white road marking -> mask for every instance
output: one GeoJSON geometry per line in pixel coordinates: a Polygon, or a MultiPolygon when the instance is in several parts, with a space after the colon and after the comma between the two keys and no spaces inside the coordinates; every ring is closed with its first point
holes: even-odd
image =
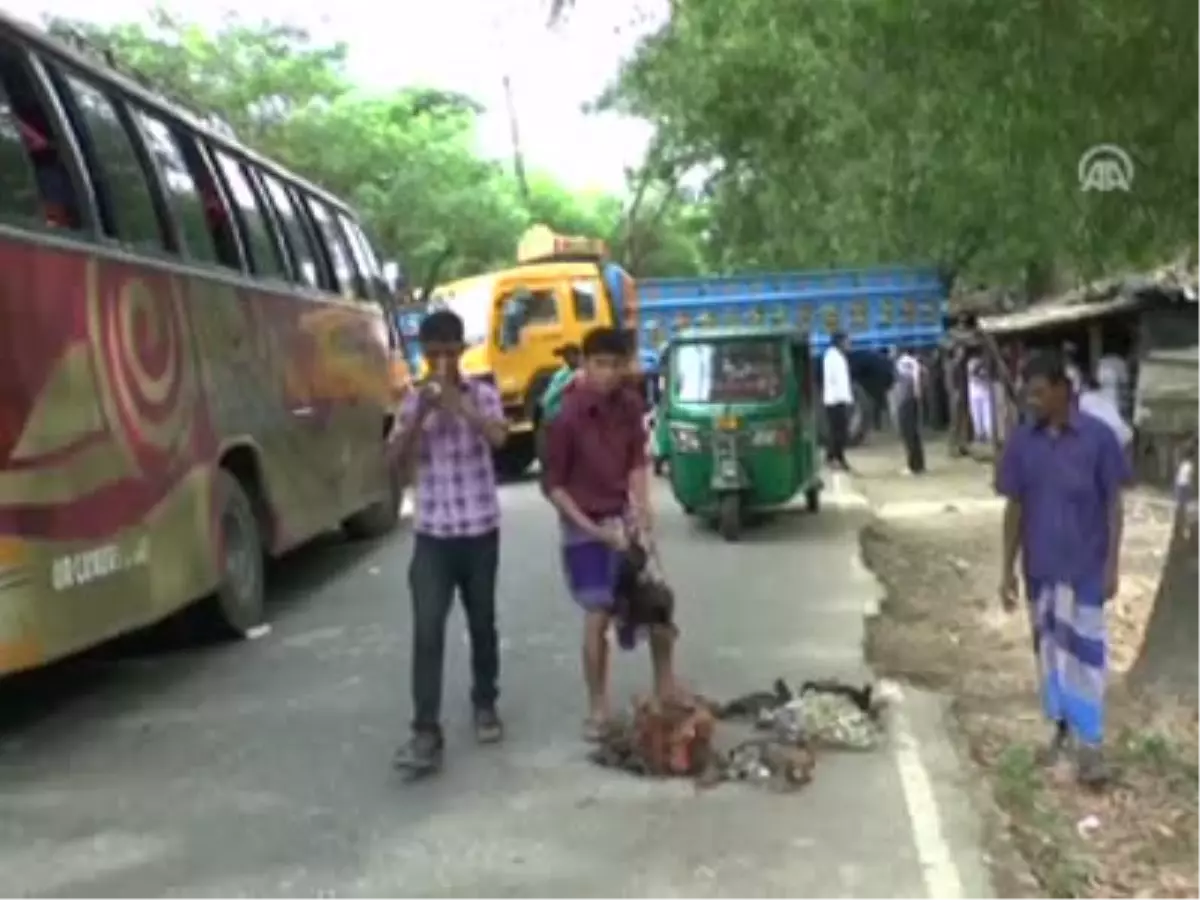
{"type": "MultiPolygon", "coordinates": [[[[951,847],[945,837],[938,804],[931,777],[922,757],[919,743],[902,708],[903,692],[899,685],[889,685],[901,701],[892,705],[889,716],[893,737],[894,754],[914,843],[928,897],[939,900],[964,897],[962,881],[951,847]]],[[[852,555],[852,572],[856,578],[863,575],[875,583],[864,609],[866,616],[878,615],[882,595],[882,587],[866,565],[859,551],[852,555]]],[[[831,480],[834,490],[869,505],[866,497],[853,491],[843,473],[833,473],[831,480]]],[[[883,510],[879,509],[875,515],[882,517],[883,510]]]]}
{"type": "Polygon", "coordinates": [[[896,762],[922,876],[930,898],[960,898],[964,896],[962,881],[949,844],[944,835],[940,814],[930,775],[922,759],[918,740],[913,733],[904,713],[897,703],[890,711],[896,762]]]}

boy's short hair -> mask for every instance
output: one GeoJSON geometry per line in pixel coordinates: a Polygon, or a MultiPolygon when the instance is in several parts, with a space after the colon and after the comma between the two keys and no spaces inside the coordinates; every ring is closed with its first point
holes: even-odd
{"type": "Polygon", "coordinates": [[[605,355],[620,357],[626,356],[628,343],[623,332],[617,328],[605,326],[600,326],[593,329],[584,337],[581,348],[582,355],[585,359],[591,357],[605,355]]]}
{"type": "Polygon", "coordinates": [[[451,344],[464,342],[464,326],[461,318],[452,311],[443,309],[434,311],[425,316],[421,322],[418,331],[418,340],[423,343],[429,342],[451,344]]]}

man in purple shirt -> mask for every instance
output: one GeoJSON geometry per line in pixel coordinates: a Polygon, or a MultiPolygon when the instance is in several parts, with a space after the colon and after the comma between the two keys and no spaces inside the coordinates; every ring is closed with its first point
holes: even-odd
{"type": "Polygon", "coordinates": [[[498,691],[499,658],[495,610],[495,591],[499,553],[499,507],[492,451],[505,443],[507,430],[499,394],[489,382],[462,380],[458,364],[464,348],[464,323],[451,311],[433,311],[421,323],[418,336],[431,373],[428,379],[406,397],[398,415],[394,452],[415,470],[415,536],[409,576],[413,615],[411,688],[414,713],[411,739],[396,753],[395,766],[411,773],[430,772],[440,767],[443,745],[440,719],[446,622],[456,591],[463,602],[470,637],[475,731],[480,743],[494,743],[502,738],[502,725],[495,708],[498,691]]]}
{"type": "Polygon", "coordinates": [[[1128,462],[1114,434],[1105,423],[1080,411],[1072,401],[1072,390],[1062,357],[1054,353],[1033,358],[1025,371],[1031,421],[1021,424],[1006,443],[996,478],[996,490],[1007,498],[1004,519],[1001,600],[1008,611],[1017,607],[1016,560],[1021,557],[1039,670],[1043,710],[1055,729],[1041,761],[1055,762],[1072,738],[1076,744],[1078,779],[1087,785],[1100,785],[1107,777],[1102,755],[1106,658],[1105,601],[1116,595],[1123,516],[1122,488],[1130,479],[1128,462]]]}

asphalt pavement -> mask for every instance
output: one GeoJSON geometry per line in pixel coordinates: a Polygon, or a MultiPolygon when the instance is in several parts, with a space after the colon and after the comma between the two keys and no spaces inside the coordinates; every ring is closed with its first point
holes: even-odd
{"type": "MultiPolygon", "coordinates": [[[[910,693],[898,708],[893,739],[879,752],[823,755],[811,786],[787,796],[736,783],[697,793],[689,783],[649,781],[593,767],[579,736],[584,708],[578,658],[579,620],[561,587],[554,518],[532,483],[504,486],[501,591],[503,745],[479,748],[470,735],[466,629],[459,611],[451,617],[445,710],[448,744],[445,770],[437,778],[406,785],[389,768],[391,752],[405,734],[408,712],[408,529],[376,545],[353,545],[332,538],[296,553],[273,572],[271,631],[256,641],[207,646],[173,643],[162,634],[120,644],[0,687],[0,896],[722,896],[855,897],[984,896],[989,894],[962,772],[943,732],[937,700],[910,693]]],[[[729,544],[683,515],[660,485],[660,546],[679,605],[681,675],[708,696],[733,696],[785,677],[867,677],[861,654],[864,615],[879,598],[876,583],[858,562],[857,530],[866,515],[862,499],[836,485],[820,514],[784,513],[729,544]]],[[[649,684],[649,664],[641,652],[615,655],[616,697],[628,696],[649,684]]]]}

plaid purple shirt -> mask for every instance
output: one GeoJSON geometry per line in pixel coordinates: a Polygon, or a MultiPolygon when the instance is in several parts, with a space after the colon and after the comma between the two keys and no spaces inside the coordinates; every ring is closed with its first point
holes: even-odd
{"type": "MultiPolygon", "coordinates": [[[[417,461],[415,527],[418,533],[441,538],[478,536],[496,530],[499,525],[500,512],[491,447],[484,436],[461,418],[440,411],[431,414],[425,423],[417,461]]],[[[503,419],[503,410],[498,391],[487,382],[466,380],[465,389],[481,413],[488,418],[503,419]]],[[[418,409],[418,391],[409,391],[399,411],[399,421],[402,428],[410,428],[418,409]]]]}

